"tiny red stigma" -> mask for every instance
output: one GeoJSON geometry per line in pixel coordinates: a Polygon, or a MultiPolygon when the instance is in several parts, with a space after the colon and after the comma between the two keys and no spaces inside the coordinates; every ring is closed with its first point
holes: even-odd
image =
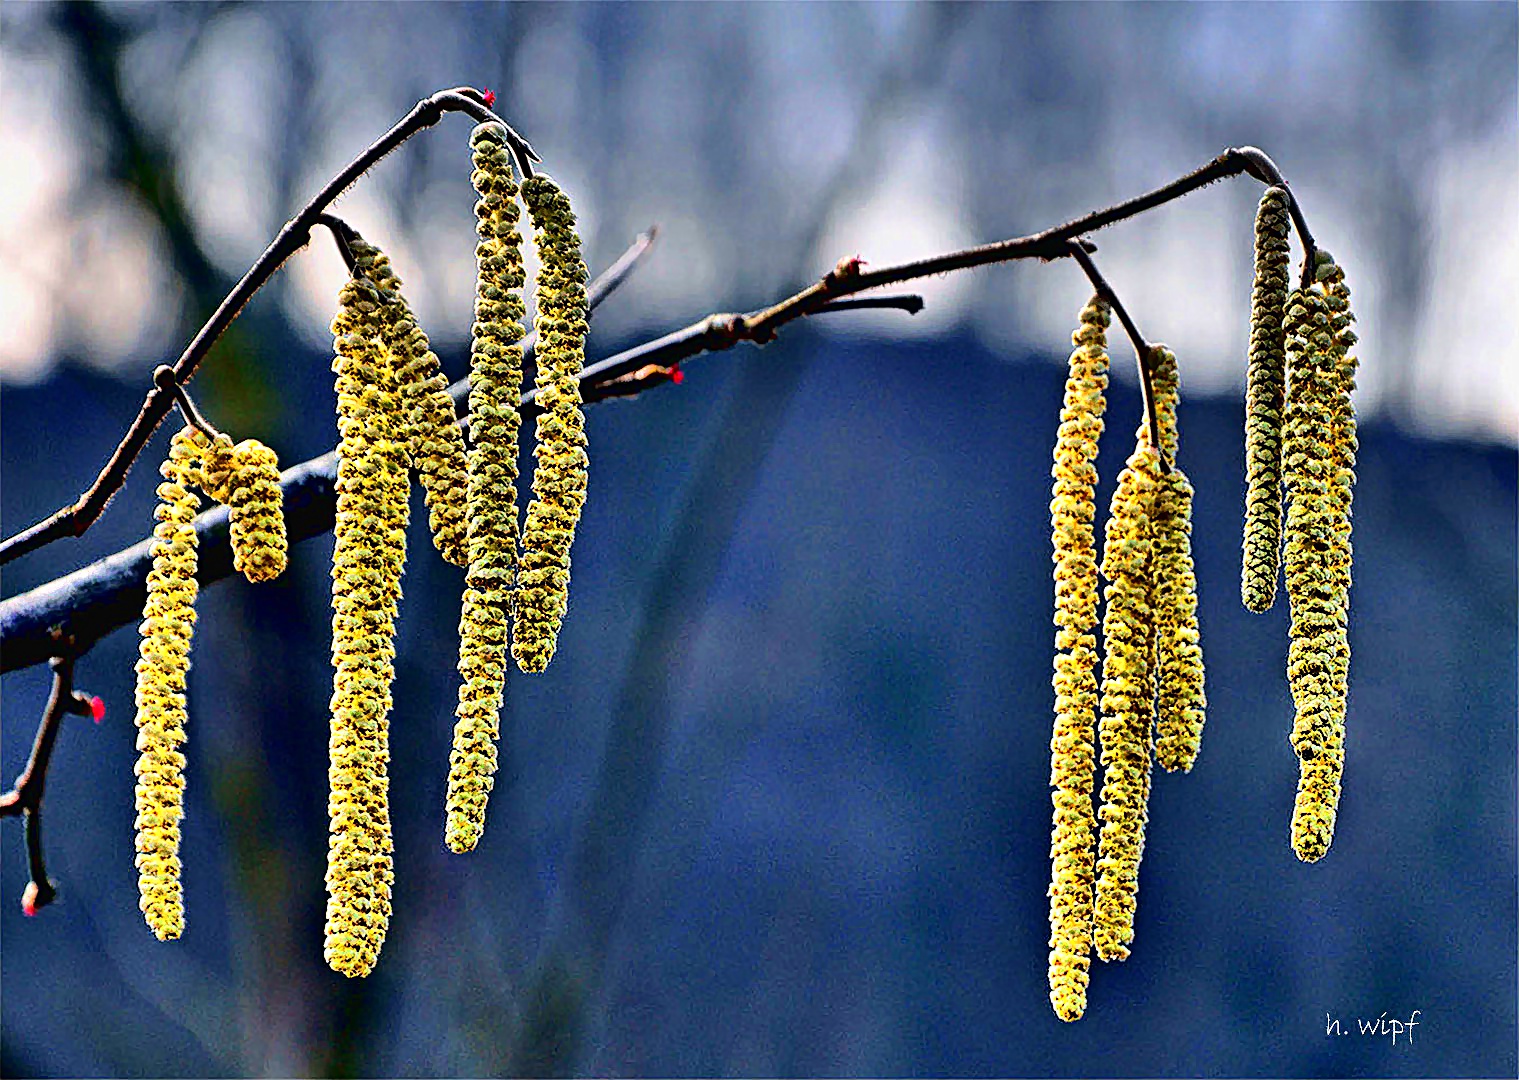
{"type": "Polygon", "coordinates": [[[102,722],[106,713],[105,703],[101,697],[97,695],[91,698],[90,703],[91,715],[94,723],[98,724],[102,722]]]}
{"type": "Polygon", "coordinates": [[[678,385],[682,383],[685,377],[684,373],[679,366],[675,366],[669,369],[669,376],[670,380],[673,384],[678,385]]]}
{"type": "Polygon", "coordinates": [[[487,107],[494,107],[496,96],[494,92],[487,88],[482,88],[482,96],[487,107]]]}

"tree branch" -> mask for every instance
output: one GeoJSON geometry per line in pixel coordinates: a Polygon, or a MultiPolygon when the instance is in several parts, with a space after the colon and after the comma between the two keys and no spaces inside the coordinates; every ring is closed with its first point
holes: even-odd
{"type": "MultiPolygon", "coordinates": [[[[507,128],[508,141],[524,176],[532,176],[531,162],[538,157],[529,144],[487,106],[479,92],[467,86],[438,92],[418,102],[410,112],[334,177],[279,233],[190,342],[171,369],[179,386],[189,382],[201,361],[249,301],[290,257],[309,244],[311,229],[321,222],[326,208],[366,172],[416,133],[437,124],[446,112],[462,111],[479,122],[500,122],[507,128]]],[[[90,527],[122,484],[141,450],[167,414],[174,400],[173,394],[157,384],[148,393],[135,420],[91,487],[73,503],[0,544],[0,565],[66,536],[80,536],[90,527]]]]}
{"type": "MultiPolygon", "coordinates": [[[[80,655],[107,632],[139,620],[145,597],[146,573],[152,568],[152,537],[0,604],[0,671],[19,670],[45,661],[55,654],[54,629],[67,625],[80,655]]],[[[281,482],[288,539],[291,544],[323,533],[333,527],[337,455],[335,451],[283,471],[281,482]]],[[[202,586],[233,574],[233,564],[228,538],[228,508],[220,505],[198,516],[195,523],[199,539],[198,580],[202,586]]],[[[588,304],[593,310],[625,282],[651,248],[658,229],[650,228],[586,289],[588,304]]],[[[535,336],[531,333],[523,340],[525,356],[532,356],[535,336]]],[[[457,402],[467,390],[467,379],[451,388],[457,402]]],[[[534,391],[522,398],[523,406],[530,405],[534,391]]]]}
{"type": "Polygon", "coordinates": [[[50,659],[54,675],[52,690],[38,727],[27,763],[10,790],[0,797],[0,817],[24,816],[30,878],[23,896],[23,908],[27,915],[32,915],[55,899],[56,889],[47,874],[42,844],[41,809],[51,757],[64,716],[71,714],[93,716],[98,720],[104,714],[100,698],[90,698],[73,690],[74,644],[65,634],[54,633],[52,644],[58,652],[50,659]]]}
{"type": "Polygon", "coordinates": [[[1134,347],[1144,407],[1148,422],[1151,445],[1157,448],[1162,472],[1169,473],[1171,467],[1162,448],[1157,405],[1154,392],[1150,364],[1150,347],[1107,280],[1101,275],[1092,259],[1081,246],[1073,242],[1071,252],[1098,294],[1108,303],[1124,327],[1134,347]]]}
{"type": "MultiPolygon", "coordinates": [[[[698,355],[728,349],[743,341],[764,345],[788,322],[841,307],[838,301],[869,289],[959,269],[1028,258],[1050,261],[1096,250],[1081,234],[1127,219],[1224,178],[1245,173],[1265,182],[1280,183],[1280,173],[1268,157],[1254,148],[1230,149],[1196,171],[1143,195],[1031,235],[868,272],[858,257],[843,259],[816,283],[768,308],[745,314],[719,313],[586,367],[581,374],[582,395],[589,402],[621,397],[673,381],[680,362],[698,355]]],[[[85,649],[102,635],[135,619],[141,608],[151,540],[145,541],[0,604],[0,673],[27,667],[49,658],[45,638],[52,627],[64,622],[85,649]]],[[[286,500],[287,531],[292,543],[326,531],[333,524],[336,451],[287,470],[280,479],[286,500]]],[[[226,544],[227,510],[217,507],[196,519],[204,554],[198,577],[205,584],[231,574],[231,556],[226,544]]],[[[589,291],[593,307],[624,278],[652,240],[652,232],[643,236],[589,291]]],[[[425,100],[366,155],[415,124],[421,127],[438,119],[414,120],[431,101],[458,100],[456,107],[473,115],[486,109],[463,92],[446,91],[425,100]]],[[[1107,295],[1139,350],[1145,341],[1104,281],[1107,295]]],[[[1153,397],[1147,386],[1147,360],[1140,363],[1153,439],[1156,425],[1153,397]]],[[[457,405],[468,397],[467,378],[448,388],[457,405]]],[[[1313,242],[1299,211],[1293,210],[1303,241],[1311,256],[1313,242]]],[[[522,395],[525,418],[533,414],[536,388],[522,395]]],[[[322,192],[330,191],[366,158],[362,157],[322,192]]],[[[533,334],[524,339],[525,356],[531,356],[533,334]]],[[[313,213],[306,229],[319,222],[320,213],[313,213]]],[[[306,214],[282,229],[282,236],[306,214]]]]}

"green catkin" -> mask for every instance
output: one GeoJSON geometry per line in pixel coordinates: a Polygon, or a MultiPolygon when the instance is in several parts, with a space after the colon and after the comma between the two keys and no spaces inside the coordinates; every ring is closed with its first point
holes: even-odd
{"type": "Polygon", "coordinates": [[[1139,866],[1142,855],[1151,777],[1151,730],[1155,708],[1152,535],[1153,506],[1160,475],[1160,459],[1143,428],[1136,448],[1119,478],[1106,526],[1101,571],[1107,581],[1103,627],[1104,664],[1099,729],[1104,775],[1094,908],[1093,942],[1098,956],[1105,961],[1126,959],[1133,940],[1139,866]]]}
{"type": "Polygon", "coordinates": [[[521,192],[533,222],[541,264],[537,287],[537,372],[538,404],[536,464],[532,485],[535,497],[529,507],[522,537],[523,552],[516,596],[512,652],[522,672],[532,673],[544,671],[553,656],[567,602],[570,571],[570,550],[586,494],[588,461],[578,378],[583,364],[588,310],[584,283],[588,277],[568,197],[548,176],[536,175],[524,181],[521,192]]]}
{"type": "Polygon", "coordinates": [[[1320,251],[1314,285],[1294,293],[1288,307],[1289,367],[1285,468],[1289,501],[1285,555],[1287,585],[1292,612],[1288,673],[1296,710],[1291,742],[1300,760],[1300,779],[1292,823],[1292,847],[1301,860],[1311,862],[1323,858],[1332,842],[1343,773],[1349,654],[1347,629],[1350,570],[1350,496],[1354,478],[1355,422],[1349,395],[1353,385],[1355,362],[1347,353],[1354,339],[1343,276],[1327,253],[1320,251]]]}
{"type": "Polygon", "coordinates": [[[517,572],[516,458],[522,371],[522,289],[525,281],[515,183],[504,127],[496,122],[476,126],[470,140],[474,166],[472,181],[477,192],[477,288],[471,352],[470,399],[472,446],[468,455],[468,568],[461,610],[459,668],[461,678],[447,789],[445,841],[450,850],[461,853],[474,849],[480,838],[497,762],[499,711],[503,695],[512,594],[517,572]]]}
{"type": "Polygon", "coordinates": [[[287,566],[288,543],[283,512],[283,493],[280,485],[278,459],[275,452],[256,439],[247,439],[233,449],[229,481],[225,485],[229,510],[229,533],[235,569],[253,583],[268,581],[279,576],[287,566]]]}
{"type": "Polygon", "coordinates": [[[1051,518],[1055,589],[1056,650],[1053,681],[1056,696],[1054,730],[1050,746],[1053,813],[1051,849],[1049,988],[1052,1008],[1063,1021],[1078,1020],[1085,1010],[1092,940],[1096,826],[1092,800],[1095,769],[1096,714],[1098,702],[1096,635],[1099,588],[1094,532],[1097,443],[1102,432],[1109,361],[1105,332],[1112,316],[1106,303],[1094,295],[1082,310],[1068,363],[1068,376],[1054,455],[1051,518]]]}
{"type": "Polygon", "coordinates": [[[445,560],[459,566],[468,566],[466,510],[467,490],[467,463],[464,437],[440,362],[401,291],[402,284],[385,253],[355,234],[348,242],[361,272],[384,293],[386,324],[384,340],[391,354],[404,413],[403,429],[409,463],[417,472],[424,491],[434,545],[445,560]]]}
{"type": "Polygon", "coordinates": [[[1276,597],[1282,522],[1281,474],[1283,414],[1285,386],[1285,307],[1288,293],[1289,229],[1289,195],[1283,187],[1270,187],[1261,197],[1255,224],[1255,275],[1252,295],[1251,334],[1247,372],[1245,448],[1247,487],[1242,562],[1241,593],[1245,608],[1258,613],[1269,610],[1276,597]]]}
{"type": "Polygon", "coordinates": [[[139,629],[141,636],[135,693],[138,760],[135,768],[136,864],[139,874],[140,907],[148,926],[160,940],[176,939],[184,932],[184,916],[179,849],[183,803],[185,758],[179,748],[186,740],[186,677],[195,620],[197,537],[193,522],[200,502],[190,486],[198,472],[201,450],[195,430],[188,428],[173,436],[168,458],[162,465],[152,551],[154,565],[147,578],[147,600],[139,629]]]}
{"type": "Polygon", "coordinates": [[[1205,678],[1197,615],[1197,588],[1191,546],[1192,485],[1176,461],[1179,447],[1177,416],[1179,377],[1175,355],[1162,344],[1152,350],[1151,369],[1163,450],[1172,465],[1171,471],[1158,477],[1153,511],[1153,615],[1156,643],[1157,697],[1155,754],[1160,764],[1169,771],[1190,771],[1199,752],[1206,711],[1205,678]]]}
{"type": "Polygon", "coordinates": [[[394,626],[401,590],[408,508],[408,483],[399,401],[392,365],[382,341],[384,298],[370,282],[355,278],[344,285],[333,324],[338,422],[340,435],[333,576],[333,636],[334,690],[331,702],[328,891],[324,954],[332,969],[353,978],[372,972],[388,928],[393,882],[393,846],[388,808],[388,722],[394,666],[394,626]]]}

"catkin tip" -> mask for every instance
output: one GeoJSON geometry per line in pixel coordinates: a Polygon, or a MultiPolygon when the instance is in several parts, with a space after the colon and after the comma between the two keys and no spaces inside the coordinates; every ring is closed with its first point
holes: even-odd
{"type": "Polygon", "coordinates": [[[253,583],[268,581],[282,574],[288,562],[288,546],[277,455],[258,440],[248,439],[233,449],[226,500],[230,508],[229,531],[235,569],[253,583]]]}

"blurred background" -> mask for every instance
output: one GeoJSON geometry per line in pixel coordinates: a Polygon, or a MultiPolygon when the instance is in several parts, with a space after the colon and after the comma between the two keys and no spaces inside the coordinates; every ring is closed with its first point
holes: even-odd
{"type": "MultiPolygon", "coordinates": [[[[0,512],[9,536],[84,489],[138,408],[155,365],[172,358],[288,216],[421,96],[459,83],[487,87],[575,200],[593,273],[656,222],[662,234],[647,264],[593,318],[593,360],[715,312],[754,309],[799,289],[847,254],[881,265],[1037,230],[1168,181],[1233,145],[1262,146],[1289,177],[1319,240],[1346,266],[1361,323],[1361,421],[1347,777],[1336,842],[1322,864],[1300,865],[1287,844],[1294,788],[1284,606],[1250,617],[1236,599],[1254,181],[1223,183],[1099,235],[1098,261],[1148,336],[1176,349],[1183,377],[1181,460],[1198,490],[1194,529],[1211,718],[1196,769],[1155,778],[1133,957],[1094,969],[1086,1018],[1062,1025],[1046,1001],[1050,667],[1048,472],[1070,330],[1089,288],[1074,265],[1010,264],[918,283],[926,311],[835,314],[788,328],[776,343],[691,362],[684,384],[589,410],[593,490],[578,537],[571,611],[550,671],[509,680],[500,771],[481,848],[455,857],[441,845],[461,574],[437,559],[414,512],[392,727],[396,909],[378,970],[356,983],[322,962],[330,535],[296,546],[286,576],[260,588],[225,580],[202,594],[191,679],[185,938],[160,945],[139,918],[132,846],[132,632],[118,630],[79,662],[78,685],[108,702],[106,723],[64,728],[47,791],[48,858],[60,901],[26,920],[21,828],[0,829],[0,1070],[7,1075],[305,1076],[530,1074],[1512,1076],[1516,1073],[1516,503],[1519,385],[1513,301],[1519,288],[1519,14],[1512,4],[4,5],[0,17],[0,512]],[[1417,1011],[1413,1042],[1362,1035],[1354,1022],[1417,1011]]],[[[334,445],[328,325],[344,269],[324,239],[293,259],[249,307],[193,384],[214,422],[297,463],[334,445]]],[[[452,116],[371,171],[335,208],[392,256],[451,378],[465,374],[474,273],[466,119],[452,116]]],[[[9,598],[146,536],[165,430],[92,532],[6,566],[9,598]]],[[[0,679],[0,769],[19,772],[49,685],[40,666],[0,679]]],[[[1102,504],[1140,413],[1128,344],[1115,338],[1102,504]]]]}

